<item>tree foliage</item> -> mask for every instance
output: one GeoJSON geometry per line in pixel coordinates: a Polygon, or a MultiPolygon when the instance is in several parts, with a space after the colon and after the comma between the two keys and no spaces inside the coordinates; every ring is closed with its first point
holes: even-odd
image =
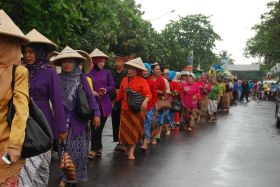
{"type": "Polygon", "coordinates": [[[275,1],[267,4],[267,5],[270,10],[270,11],[262,15],[260,24],[256,24],[252,29],[256,31],[256,32],[255,36],[247,41],[247,46],[245,52],[247,55],[255,57],[264,57],[265,59],[265,63],[272,64],[279,63],[280,61],[280,1],[275,1]]]}
{"type": "Polygon", "coordinates": [[[165,28],[162,33],[164,39],[169,48],[169,52],[165,58],[165,62],[169,64],[180,63],[175,65],[181,68],[186,65],[186,61],[191,50],[194,52],[194,66],[197,67],[199,63],[203,69],[206,69],[212,65],[217,60],[215,55],[212,51],[215,46],[215,41],[220,39],[219,34],[215,33],[213,27],[210,22],[209,17],[199,14],[194,15],[190,15],[185,17],[181,17],[178,21],[174,21],[169,24],[165,28]]]}
{"type": "Polygon", "coordinates": [[[130,55],[140,56],[144,61],[157,62],[173,69],[179,70],[186,65],[188,54],[190,50],[194,50],[194,63],[196,67],[199,63],[202,68],[206,69],[217,61],[217,58],[212,51],[215,46],[215,41],[220,39],[219,35],[215,33],[208,17],[200,14],[181,17],[178,21],[174,21],[167,25],[165,29],[160,33],[156,32],[149,21],[142,19],[143,12],[140,9],[140,5],[136,5],[135,0],[111,0],[109,1],[99,0],[25,0],[19,1],[11,0],[0,1],[0,7],[6,11],[20,28],[26,33],[35,28],[60,46],[59,51],[67,45],[77,49],[82,49],[90,53],[96,47],[109,54],[130,55]]]}
{"type": "Polygon", "coordinates": [[[234,63],[234,59],[231,58],[232,54],[228,53],[228,51],[224,50],[222,50],[218,55],[218,59],[221,64],[222,65],[226,63],[229,64],[233,65],[234,63]]]}

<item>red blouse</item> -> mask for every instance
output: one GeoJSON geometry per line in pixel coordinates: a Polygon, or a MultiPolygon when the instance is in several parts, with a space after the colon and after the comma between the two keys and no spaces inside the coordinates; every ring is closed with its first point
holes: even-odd
{"type": "Polygon", "coordinates": [[[157,85],[155,81],[153,79],[149,78],[150,79],[146,79],[147,82],[149,86],[150,90],[152,94],[152,96],[151,100],[149,100],[147,108],[147,111],[150,111],[156,103],[158,99],[157,92],[157,85]]]}
{"type": "MultiPolygon", "coordinates": [[[[150,102],[152,95],[148,84],[146,80],[140,76],[133,77],[135,78],[130,79],[129,84],[130,89],[137,92],[142,95],[148,98],[150,102]]],[[[124,110],[129,110],[128,104],[127,103],[127,99],[126,90],[128,83],[128,77],[126,76],[122,81],[120,88],[117,94],[117,101],[118,101],[122,100],[122,104],[121,108],[124,110]]]]}
{"type": "Polygon", "coordinates": [[[171,92],[176,91],[178,93],[180,93],[181,89],[181,83],[180,82],[172,81],[170,83],[170,90],[171,92]]]}
{"type": "Polygon", "coordinates": [[[160,77],[154,77],[152,78],[156,83],[157,90],[162,91],[165,96],[166,92],[166,87],[165,82],[163,78],[164,77],[158,76],[160,77]]]}

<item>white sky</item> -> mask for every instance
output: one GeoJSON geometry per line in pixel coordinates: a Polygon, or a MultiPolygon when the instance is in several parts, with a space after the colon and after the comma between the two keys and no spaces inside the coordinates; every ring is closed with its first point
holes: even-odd
{"type": "Polygon", "coordinates": [[[143,18],[152,22],[153,26],[157,31],[161,31],[170,20],[178,20],[178,16],[184,16],[192,14],[198,14],[200,13],[207,16],[212,16],[210,20],[215,32],[219,34],[222,39],[222,42],[217,42],[215,52],[218,53],[222,50],[226,50],[235,61],[235,64],[249,64],[258,60],[256,59],[248,59],[243,56],[245,46],[248,39],[254,36],[254,31],[251,30],[251,27],[260,22],[260,15],[268,11],[266,4],[272,0],[136,0],[137,4],[141,4],[141,10],[145,12],[143,18]],[[174,9],[175,13],[167,13],[174,9]]]}

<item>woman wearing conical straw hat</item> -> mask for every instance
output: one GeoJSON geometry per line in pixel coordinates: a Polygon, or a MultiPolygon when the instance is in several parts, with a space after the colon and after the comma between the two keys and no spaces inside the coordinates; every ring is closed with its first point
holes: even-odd
{"type": "Polygon", "coordinates": [[[119,133],[119,140],[122,145],[126,145],[128,149],[126,153],[130,161],[135,159],[134,151],[137,144],[139,140],[143,138],[144,130],[144,126],[145,112],[147,108],[148,101],[151,100],[152,96],[149,86],[146,80],[142,76],[142,72],[146,70],[145,66],[141,59],[142,58],[137,58],[130,61],[126,62],[127,72],[128,72],[127,76],[123,79],[119,90],[117,94],[117,101],[122,100],[122,106],[120,126],[119,133]],[[128,101],[126,91],[128,86],[132,90],[137,92],[145,97],[141,107],[142,111],[138,112],[133,112],[128,106],[128,101]]]}
{"type": "Polygon", "coordinates": [[[26,45],[29,41],[3,10],[0,10],[0,88],[0,131],[0,156],[1,158],[6,154],[6,163],[3,159],[0,159],[0,186],[18,186],[20,170],[24,164],[25,160],[20,158],[21,150],[24,141],[26,122],[29,115],[28,98],[29,100],[28,87],[28,73],[27,69],[20,65],[21,59],[21,45],[26,45]],[[8,104],[13,96],[13,103],[16,111],[15,113],[10,127],[7,122],[8,104]],[[12,94],[11,83],[13,79],[13,65],[17,65],[15,73],[15,81],[14,90],[12,94]]]}
{"type": "MultiPolygon", "coordinates": [[[[87,161],[89,141],[88,132],[88,120],[85,120],[78,117],[77,112],[77,92],[80,85],[81,84],[86,94],[89,105],[93,113],[92,119],[94,128],[98,128],[100,124],[100,113],[99,108],[85,75],[82,72],[79,66],[79,64],[85,60],[85,58],[77,52],[68,46],[57,55],[57,56],[53,58],[54,65],[61,66],[61,73],[59,76],[59,83],[64,106],[65,113],[67,118],[67,124],[68,134],[66,142],[65,149],[70,155],[74,163],[75,167],[75,172],[77,181],[87,181],[87,161]]],[[[69,177],[68,179],[63,173],[61,177],[60,187],[66,186],[67,183],[72,183],[76,181],[69,181],[69,177]]]]}
{"type": "Polygon", "coordinates": [[[110,70],[104,68],[106,61],[109,57],[98,49],[95,49],[90,55],[91,59],[92,57],[92,62],[94,65],[92,69],[88,74],[88,75],[92,80],[93,87],[94,91],[94,94],[99,106],[101,114],[101,122],[100,127],[96,129],[92,127],[91,132],[91,150],[89,153],[88,157],[92,159],[97,157],[101,157],[103,147],[102,142],[102,134],[107,118],[112,112],[112,107],[111,100],[109,94],[115,90],[115,86],[114,82],[113,77],[110,70]]]}
{"type": "MultiPolygon", "coordinates": [[[[58,83],[58,76],[55,69],[50,64],[48,53],[52,52],[56,47],[55,44],[35,29],[32,29],[26,36],[31,42],[23,48],[24,59],[22,63],[25,63],[29,73],[29,93],[46,118],[52,130],[54,139],[64,140],[66,136],[66,119],[62,101],[60,93],[61,93],[58,83]]],[[[51,149],[45,153],[26,159],[26,163],[21,172],[20,177],[20,186],[47,186],[49,177],[49,164],[51,160],[51,149]]]]}

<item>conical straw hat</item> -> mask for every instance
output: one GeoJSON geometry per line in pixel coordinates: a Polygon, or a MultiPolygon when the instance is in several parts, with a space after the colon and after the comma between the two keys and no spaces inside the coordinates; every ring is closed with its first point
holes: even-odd
{"type": "Polygon", "coordinates": [[[60,53],[57,51],[53,51],[48,54],[48,59],[49,57],[50,61],[54,61],[52,60],[60,53]]]}
{"type": "Polygon", "coordinates": [[[91,61],[91,58],[88,53],[82,50],[76,50],[77,52],[85,58],[87,59],[84,61],[83,60],[82,67],[82,68],[85,74],[88,74],[92,68],[93,65],[91,61]]]}
{"type": "Polygon", "coordinates": [[[147,70],[141,58],[139,57],[137,58],[136,58],[125,63],[125,65],[128,65],[136,68],[142,70],[146,71],[147,70]]]}
{"type": "Polygon", "coordinates": [[[17,38],[18,39],[20,44],[24,45],[28,43],[29,43],[29,41],[25,36],[22,31],[18,28],[8,15],[1,9],[0,12],[0,35],[5,35],[17,38]]]}
{"type": "Polygon", "coordinates": [[[76,59],[82,62],[83,61],[87,60],[77,52],[68,46],[66,46],[58,55],[52,58],[52,61],[54,65],[59,66],[61,65],[61,60],[64,59],[71,58],[76,59]]]}
{"type": "Polygon", "coordinates": [[[104,53],[98,49],[97,48],[93,50],[90,55],[91,58],[99,57],[103,57],[109,59],[109,57],[104,53]]]}
{"type": "Polygon", "coordinates": [[[35,29],[31,30],[27,35],[26,33],[26,37],[30,40],[30,43],[33,43],[44,44],[48,46],[49,51],[52,51],[56,49],[57,47],[57,45],[51,41],[35,29]]]}

